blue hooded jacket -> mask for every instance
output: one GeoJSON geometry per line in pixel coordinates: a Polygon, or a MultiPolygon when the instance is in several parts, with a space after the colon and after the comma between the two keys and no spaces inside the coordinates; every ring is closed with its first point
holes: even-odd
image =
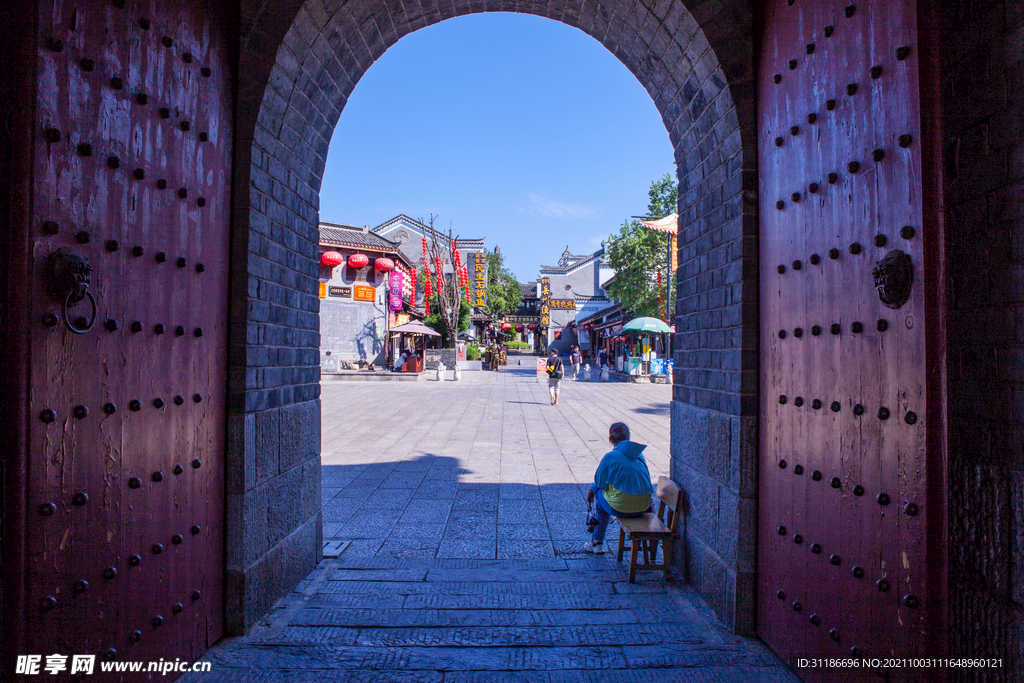
{"type": "MultiPolygon", "coordinates": [[[[648,502],[653,489],[647,464],[642,452],[647,446],[626,440],[618,443],[613,450],[604,455],[595,474],[595,481],[590,487],[594,492],[605,491],[605,498],[615,509],[622,509],[622,497],[616,494],[625,494],[629,496],[646,496],[648,502]],[[610,486],[615,491],[608,491],[610,486]]],[[[639,499],[628,507],[641,507],[639,499]]],[[[622,510],[626,512],[633,512],[637,510],[622,510]]],[[[647,509],[645,503],[640,509],[647,509]]]]}

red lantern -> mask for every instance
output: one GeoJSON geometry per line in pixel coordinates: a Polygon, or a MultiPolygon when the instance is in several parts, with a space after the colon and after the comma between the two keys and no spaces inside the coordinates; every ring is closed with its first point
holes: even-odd
{"type": "Polygon", "coordinates": [[[345,262],[345,259],[343,255],[335,251],[326,251],[321,256],[321,263],[325,266],[333,267],[341,264],[345,262]]]}
{"type": "Polygon", "coordinates": [[[535,323],[531,323],[527,325],[527,329],[533,331],[538,329],[539,325],[535,323]]]}
{"type": "Polygon", "coordinates": [[[512,329],[512,325],[507,322],[505,322],[501,324],[501,329],[505,330],[509,330],[512,329]]]}
{"type": "Polygon", "coordinates": [[[375,269],[379,272],[386,272],[391,271],[395,268],[395,264],[393,260],[389,258],[377,258],[375,261],[375,269]]]}
{"type": "Polygon", "coordinates": [[[417,271],[413,270],[410,273],[411,287],[410,302],[413,306],[415,304],[417,293],[417,271]]]}
{"type": "Polygon", "coordinates": [[[356,253],[349,257],[348,261],[348,265],[353,268],[360,268],[365,267],[369,262],[369,258],[365,255],[360,253],[356,253]]]}
{"type": "Polygon", "coordinates": [[[521,332],[524,330],[524,326],[522,323],[518,323],[514,326],[517,332],[521,332]]]}

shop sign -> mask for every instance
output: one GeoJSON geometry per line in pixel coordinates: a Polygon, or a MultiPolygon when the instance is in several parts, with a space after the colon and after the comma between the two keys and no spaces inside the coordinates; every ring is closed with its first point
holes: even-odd
{"type": "Polygon", "coordinates": [[[472,286],[473,289],[472,296],[475,306],[482,307],[486,306],[487,266],[487,254],[483,252],[473,253],[473,262],[474,270],[472,286]]]}
{"type": "Polygon", "coordinates": [[[546,327],[550,326],[550,307],[551,299],[550,278],[541,278],[541,309],[540,322],[541,326],[546,327]]]}
{"type": "Polygon", "coordinates": [[[574,299],[555,299],[550,301],[550,309],[555,310],[576,310],[576,303],[574,299]]]}
{"type": "Polygon", "coordinates": [[[410,320],[409,314],[400,313],[395,315],[395,327],[401,326],[407,324],[410,320]]]}
{"type": "Polygon", "coordinates": [[[360,301],[365,301],[374,302],[376,299],[376,290],[374,287],[364,286],[357,286],[354,287],[354,299],[360,301]]]}
{"type": "Polygon", "coordinates": [[[347,286],[330,286],[328,289],[328,295],[332,297],[352,298],[352,288],[347,286]]]}
{"type": "Polygon", "coordinates": [[[402,309],[402,297],[403,275],[401,272],[393,271],[389,275],[389,298],[390,310],[394,311],[402,309]]]}
{"type": "Polygon", "coordinates": [[[327,287],[326,283],[321,282],[319,285],[319,291],[318,295],[320,299],[326,298],[327,294],[327,287]]]}

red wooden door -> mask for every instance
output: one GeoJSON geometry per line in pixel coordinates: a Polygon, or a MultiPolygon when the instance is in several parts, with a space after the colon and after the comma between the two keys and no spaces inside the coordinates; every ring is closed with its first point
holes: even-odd
{"type": "Polygon", "coordinates": [[[927,669],[885,666],[885,658],[935,655],[941,629],[933,618],[942,608],[931,598],[939,576],[929,566],[928,523],[942,525],[941,513],[926,502],[930,466],[940,454],[929,445],[929,430],[942,429],[930,412],[928,335],[937,332],[924,285],[931,280],[928,241],[940,239],[925,200],[936,179],[923,170],[919,38],[914,0],[860,2],[772,0],[766,4],[758,79],[761,249],[761,401],[758,628],[763,639],[807,680],[923,680],[927,669]],[[817,658],[844,658],[857,667],[810,668],[817,658]]]}
{"type": "Polygon", "coordinates": [[[7,586],[17,586],[8,623],[17,655],[91,655],[113,660],[194,660],[222,633],[224,562],[224,468],[229,206],[233,83],[228,37],[232,22],[212,3],[202,0],[169,3],[152,0],[80,0],[76,2],[39,2],[36,43],[35,110],[30,154],[31,194],[25,205],[26,283],[20,308],[25,422],[23,498],[12,502],[7,539],[22,535],[7,586]],[[56,286],[52,271],[58,251],[84,259],[92,273],[88,290],[69,295],[67,284],[56,286]]]}

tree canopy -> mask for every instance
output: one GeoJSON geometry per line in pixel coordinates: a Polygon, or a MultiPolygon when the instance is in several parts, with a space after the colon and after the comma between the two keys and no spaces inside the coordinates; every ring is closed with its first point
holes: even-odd
{"type": "Polygon", "coordinates": [[[472,309],[471,305],[464,300],[460,300],[458,327],[454,336],[450,333],[448,326],[438,307],[437,298],[433,297],[430,306],[430,314],[423,321],[426,326],[430,327],[442,335],[442,348],[452,348],[455,344],[455,337],[458,333],[469,329],[471,320],[470,316],[472,309]]]}
{"type": "MultiPolygon", "coordinates": [[[[670,293],[674,293],[674,277],[669,273],[667,245],[668,235],[645,227],[635,220],[626,220],[621,226],[618,234],[609,236],[606,251],[609,266],[616,271],[608,290],[609,294],[637,316],[665,317],[664,304],[659,302],[659,290],[658,273],[661,272],[660,290],[664,291],[666,277],[672,277],[670,293]]],[[[676,211],[678,192],[677,184],[671,174],[667,174],[652,182],[649,192],[648,218],[661,218],[676,211]]]]}
{"type": "Polygon", "coordinates": [[[647,218],[661,218],[677,211],[678,195],[678,186],[671,174],[667,173],[657,180],[653,181],[649,190],[649,201],[647,218]]]}
{"type": "Polygon", "coordinates": [[[487,270],[486,311],[496,316],[512,314],[519,308],[523,300],[521,286],[514,274],[504,266],[504,258],[497,248],[493,251],[487,251],[487,270]]]}

